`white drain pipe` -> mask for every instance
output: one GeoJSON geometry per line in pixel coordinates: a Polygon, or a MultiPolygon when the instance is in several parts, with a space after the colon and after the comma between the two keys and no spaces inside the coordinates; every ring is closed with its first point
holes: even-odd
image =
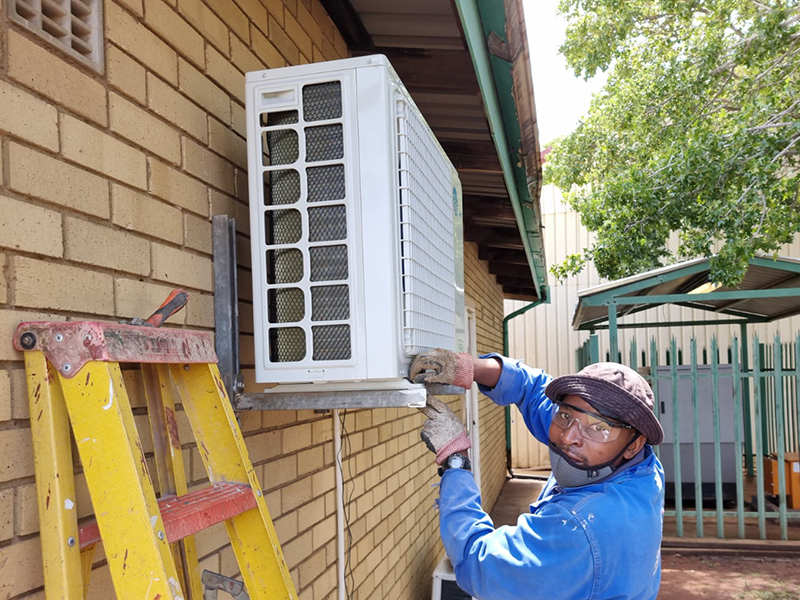
{"type": "Polygon", "coordinates": [[[338,410],[332,410],[333,424],[334,462],[336,488],[336,514],[337,536],[337,565],[338,599],[345,600],[346,594],[345,567],[344,496],[343,487],[343,466],[341,456],[341,424],[338,410]]]}

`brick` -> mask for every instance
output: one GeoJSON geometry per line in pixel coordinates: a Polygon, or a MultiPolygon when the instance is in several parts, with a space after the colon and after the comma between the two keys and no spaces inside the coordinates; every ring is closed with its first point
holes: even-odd
{"type": "Polygon", "coordinates": [[[108,81],[111,86],[126,95],[136,100],[141,104],[145,104],[147,96],[146,71],[142,66],[123,51],[109,43],[106,56],[108,81]]]}
{"type": "Polygon", "coordinates": [[[262,0],[265,4],[268,11],[270,17],[272,17],[277,21],[279,25],[283,26],[284,10],[284,0],[262,0]]]}
{"type": "Polygon", "coordinates": [[[140,193],[120,185],[112,184],[112,222],[125,229],[144,233],[148,235],[179,244],[183,241],[182,220],[181,211],[174,206],[165,203],[152,196],[140,193]]]}
{"type": "Polygon", "coordinates": [[[85,123],[67,115],[62,115],[61,125],[62,149],[66,158],[113,178],[145,190],[147,182],[146,159],[144,153],[85,123]]]}
{"type": "MultiPolygon", "coordinates": [[[[311,38],[301,25],[299,21],[290,14],[285,14],[285,19],[284,28],[286,35],[290,38],[301,53],[309,59],[312,55],[312,42],[311,38]]],[[[297,10],[299,15],[301,8],[297,10]]]]}
{"type": "Polygon", "coordinates": [[[251,459],[255,464],[275,457],[280,455],[282,432],[278,430],[247,436],[246,443],[249,449],[251,459]]]}
{"type": "Polygon", "coordinates": [[[247,169],[247,144],[245,139],[236,134],[230,127],[212,118],[209,118],[209,148],[245,170],[247,169]]]}
{"type": "MultiPolygon", "coordinates": [[[[253,71],[259,71],[265,69],[265,66],[259,58],[241,41],[237,37],[233,36],[231,40],[231,62],[241,71],[245,73],[253,71]]],[[[251,28],[256,27],[251,25],[251,28]]]]}
{"type": "Polygon", "coordinates": [[[0,542],[8,540],[12,538],[14,534],[14,489],[7,489],[5,490],[0,490],[0,542]]]}
{"type": "Polygon", "coordinates": [[[20,485],[16,489],[15,499],[16,529],[16,535],[21,536],[25,536],[39,531],[39,525],[38,504],[36,488],[35,484],[20,485]]]}
{"type": "Polygon", "coordinates": [[[232,65],[229,59],[224,56],[212,47],[209,46],[206,53],[207,65],[206,72],[209,76],[223,87],[233,98],[238,99],[243,105],[245,101],[245,75],[232,65]]]}
{"type": "Polygon", "coordinates": [[[314,1],[311,8],[312,15],[318,25],[321,29],[323,36],[329,40],[333,40],[334,33],[334,29],[332,21],[320,2],[314,1]]]}
{"type": "Polygon", "coordinates": [[[185,234],[184,244],[189,247],[199,251],[210,255],[212,252],[212,227],[211,223],[207,218],[203,218],[187,213],[184,217],[184,236],[185,234]]]}
{"type": "Polygon", "coordinates": [[[249,24],[250,20],[246,14],[231,0],[216,0],[210,4],[212,8],[217,14],[226,24],[230,30],[246,42],[249,42],[249,24]]]}
{"type": "MultiPolygon", "coordinates": [[[[59,263],[42,261],[16,255],[12,260],[12,272],[15,282],[14,295],[15,304],[20,307],[54,309],[102,315],[113,315],[113,278],[109,275],[59,263]]],[[[98,245],[93,248],[96,253],[98,248],[108,249],[98,245]]]]}
{"type": "Polygon", "coordinates": [[[62,206],[103,218],[108,218],[110,214],[108,184],[107,180],[66,162],[12,142],[9,146],[9,187],[13,190],[62,206]]]}
{"type": "MultiPolygon", "coordinates": [[[[252,48],[258,59],[268,68],[279,68],[287,65],[286,60],[278,49],[266,36],[262,35],[260,31],[254,29],[252,32],[252,48]]],[[[275,23],[274,19],[270,18],[270,24],[275,23]]],[[[271,26],[279,29],[277,24],[271,26]]]]}
{"type": "MultiPolygon", "coordinates": [[[[93,568],[89,582],[89,587],[87,595],[87,600],[104,600],[117,597],[114,590],[113,583],[108,565],[107,564],[102,566],[93,568]]],[[[95,557],[97,554],[97,550],[95,550],[95,557]]]]}
{"type": "Polygon", "coordinates": [[[287,454],[298,450],[310,446],[312,441],[311,436],[312,427],[310,423],[306,423],[291,428],[283,437],[282,452],[287,454]]]}
{"type": "Polygon", "coordinates": [[[249,203],[249,180],[247,172],[242,169],[236,169],[235,176],[236,198],[246,205],[249,203]]]}
{"type": "Polygon", "coordinates": [[[187,306],[188,311],[187,318],[187,324],[210,329],[214,327],[215,322],[214,309],[214,300],[213,295],[200,294],[195,292],[191,297],[191,301],[187,306]]]}
{"type": "Polygon", "coordinates": [[[55,107],[40,100],[7,82],[0,80],[0,104],[3,108],[0,112],[0,130],[35,144],[54,151],[58,150],[57,112],[55,107]]]}
{"type": "Polygon", "coordinates": [[[145,21],[149,27],[176,48],[180,54],[202,68],[204,67],[204,41],[201,35],[196,32],[188,22],[161,0],[145,0],[145,21]]]}
{"type": "Polygon", "coordinates": [[[231,107],[232,109],[232,120],[233,130],[243,138],[246,139],[247,135],[246,112],[245,108],[237,103],[233,102],[231,107]]]}
{"type": "Polygon", "coordinates": [[[247,16],[251,23],[259,27],[262,31],[267,32],[268,25],[267,8],[258,0],[235,0],[235,1],[247,16]]]}
{"type": "MultiPolygon", "coordinates": [[[[175,287],[136,280],[117,278],[114,283],[116,315],[127,320],[136,316],[145,318],[149,315],[164,301],[175,287]]],[[[183,324],[187,321],[185,308],[169,318],[169,324],[183,324]]],[[[190,298],[194,303],[194,294],[190,298]]]]}
{"type": "Polygon", "coordinates": [[[174,204],[201,215],[209,216],[209,203],[207,189],[203,183],[157,160],[150,158],[148,162],[149,170],[149,184],[148,188],[151,193],[174,204]]]}
{"type": "Polygon", "coordinates": [[[12,415],[11,379],[8,371],[0,371],[0,422],[11,421],[12,415]]]}
{"type": "Polygon", "coordinates": [[[24,593],[44,585],[41,549],[38,536],[6,546],[0,548],[0,598],[14,598],[24,593]]]}
{"type": "Polygon", "coordinates": [[[322,446],[316,446],[316,447],[303,451],[298,454],[298,475],[304,475],[317,470],[318,470],[324,466],[324,458],[322,446]]]}
{"type": "Polygon", "coordinates": [[[184,165],[187,172],[230,194],[234,193],[234,170],[232,165],[221,157],[187,138],[183,138],[183,155],[184,165]]]}
{"type": "Polygon", "coordinates": [[[105,14],[106,24],[106,33],[108,40],[120,47],[155,72],[174,85],[177,84],[177,53],[139,22],[122,9],[112,2],[107,2],[105,14]]]}
{"type": "Polygon", "coordinates": [[[33,476],[33,458],[30,429],[19,429],[0,430],[0,483],[23,477],[33,476]]]}
{"type": "Polygon", "coordinates": [[[334,47],[336,51],[339,58],[344,58],[348,56],[349,52],[347,44],[342,36],[335,31],[334,34],[334,47]]]}
{"type": "Polygon", "coordinates": [[[318,47],[321,47],[323,35],[321,26],[317,21],[311,10],[302,5],[298,6],[297,22],[310,39],[312,44],[318,47]]]}
{"type": "Polygon", "coordinates": [[[16,200],[0,194],[0,246],[14,250],[20,250],[52,257],[61,257],[63,253],[61,216],[58,212],[37,206],[28,202],[16,200]]]}
{"type": "Polygon", "coordinates": [[[151,73],[147,73],[148,105],[151,110],[165,119],[204,143],[208,142],[208,129],[206,112],[176,90],[151,73]]]}
{"type": "Polygon", "coordinates": [[[125,6],[139,17],[143,16],[144,12],[143,0],[115,0],[125,6]]]}
{"type": "Polygon", "coordinates": [[[67,216],[64,223],[65,257],[69,260],[140,275],[147,275],[150,270],[149,244],[147,240],[125,231],[89,222],[82,219],[67,216]]]}
{"type": "Polygon", "coordinates": [[[229,37],[228,28],[222,20],[218,17],[200,0],[179,0],[178,6],[181,14],[200,31],[202,36],[226,55],[230,54],[229,45],[229,37]]]}
{"type": "Polygon", "coordinates": [[[182,249],[178,249],[152,243],[152,260],[153,264],[152,275],[154,279],[168,282],[173,285],[185,285],[189,287],[209,291],[213,290],[213,277],[212,260],[207,257],[200,256],[182,249]]]}
{"type": "Polygon", "coordinates": [[[180,136],[178,131],[121,96],[112,92],[110,96],[110,115],[111,129],[134,143],[175,164],[180,164],[180,136]]]}
{"type": "MultiPolygon", "coordinates": [[[[274,18],[270,18],[269,29],[269,38],[272,43],[289,63],[291,65],[297,64],[299,60],[299,50],[292,40],[274,18]]],[[[289,17],[289,12],[284,15],[289,17]]]]}
{"type": "Polygon", "coordinates": [[[198,556],[202,557],[218,550],[224,546],[230,543],[225,526],[223,522],[203,530],[194,535],[198,556]]]}
{"type": "Polygon", "coordinates": [[[105,89],[101,83],[68,63],[60,56],[51,53],[41,45],[30,40],[10,29],[8,33],[8,76],[25,86],[35,90],[51,100],[102,125],[107,125],[107,114],[105,89]]]}
{"type": "Polygon", "coordinates": [[[230,99],[226,91],[214,83],[189,63],[181,58],[179,73],[179,86],[181,91],[208,111],[226,123],[230,123],[230,99]]]}

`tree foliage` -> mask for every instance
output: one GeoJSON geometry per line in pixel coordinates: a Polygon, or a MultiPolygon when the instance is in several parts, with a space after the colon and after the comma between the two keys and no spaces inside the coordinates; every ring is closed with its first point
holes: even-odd
{"type": "Polygon", "coordinates": [[[559,279],[577,272],[591,259],[602,276],[613,279],[637,273],[674,261],[701,256],[712,257],[711,280],[731,286],[741,281],[750,258],[757,252],[774,253],[800,230],[800,204],[798,200],[800,133],[800,0],[561,0],[559,9],[568,21],[567,38],[561,49],[577,76],[590,77],[600,70],[609,71],[608,82],[574,132],[556,142],[545,166],[546,180],[559,186],[588,229],[596,233],[595,243],[551,270],[559,279]],[[675,254],[667,248],[672,235],[678,235],[679,247],[675,254]]]}

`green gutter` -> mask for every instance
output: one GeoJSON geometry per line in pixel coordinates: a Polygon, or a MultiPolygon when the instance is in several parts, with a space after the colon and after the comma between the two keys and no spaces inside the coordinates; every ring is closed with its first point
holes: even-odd
{"type": "MultiPolygon", "coordinates": [[[[518,150],[521,146],[521,133],[513,97],[512,64],[505,60],[490,56],[487,49],[486,39],[492,31],[506,41],[504,3],[494,0],[455,0],[487,113],[489,126],[502,168],[504,177],[539,300],[548,301],[545,255],[540,233],[540,223],[534,208],[534,203],[518,150]]],[[[539,182],[533,182],[532,186],[538,186],[539,182]]]]}
{"type": "MultiPolygon", "coordinates": [[[[535,307],[543,303],[544,299],[539,299],[515,311],[504,317],[503,322],[503,356],[509,356],[508,325],[509,321],[535,307]]],[[[505,419],[506,445],[507,469],[512,478],[516,476],[513,472],[511,450],[512,452],[511,433],[511,406],[504,406],[505,419]]]]}

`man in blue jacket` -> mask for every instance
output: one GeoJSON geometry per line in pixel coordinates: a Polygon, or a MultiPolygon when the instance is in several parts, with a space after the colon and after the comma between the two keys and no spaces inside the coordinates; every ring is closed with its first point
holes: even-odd
{"type": "Polygon", "coordinates": [[[542,371],[492,353],[479,359],[437,348],[416,357],[410,369],[411,380],[454,384],[468,389],[475,380],[483,392],[499,405],[517,404],[531,433],[550,448],[552,474],[537,501],[518,520],[516,525],[496,528],[481,506],[480,495],[469,468],[469,442],[460,419],[440,400],[431,396],[422,412],[428,417],[420,434],[423,440],[434,453],[442,475],[439,504],[441,535],[460,587],[480,600],[525,599],[592,600],[655,599],[660,585],[664,473],[652,447],[662,442],[664,432],[653,411],[653,394],[647,382],[631,368],[615,363],[595,363],[576,374],[553,379],[542,371]]]}

